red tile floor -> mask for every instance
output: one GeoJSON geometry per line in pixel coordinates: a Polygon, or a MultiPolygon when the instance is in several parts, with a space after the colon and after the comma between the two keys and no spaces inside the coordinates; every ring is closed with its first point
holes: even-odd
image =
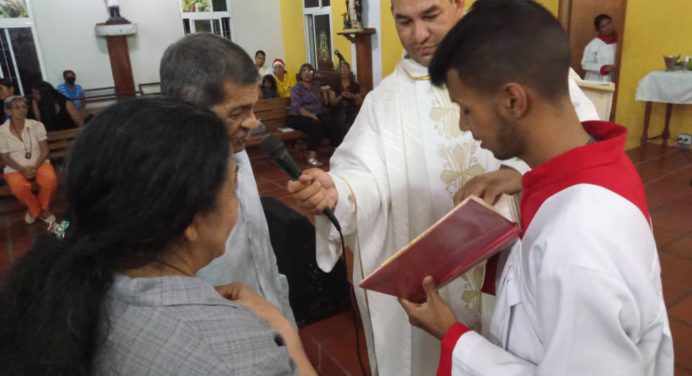
{"type": "MultiPolygon", "coordinates": [[[[674,340],[676,364],[675,375],[692,375],[692,151],[652,144],[644,148],[638,148],[627,153],[636,165],[645,183],[662,269],[663,286],[674,340]]],[[[301,328],[300,333],[307,352],[320,374],[329,376],[350,375],[362,375],[356,354],[356,340],[352,312],[347,312],[301,328]]],[[[36,235],[45,229],[41,224],[27,225],[23,223],[24,210],[13,198],[0,199],[0,278],[7,274],[12,264],[25,253],[36,235]]],[[[284,188],[287,177],[264,158],[252,158],[260,195],[277,197],[301,213],[284,188]]],[[[367,370],[367,358],[361,329],[358,329],[361,354],[367,370]]],[[[59,214],[64,206],[59,197],[55,199],[55,210],[59,214]]],[[[319,156],[324,160],[328,159],[329,152],[325,151],[319,156]]]]}

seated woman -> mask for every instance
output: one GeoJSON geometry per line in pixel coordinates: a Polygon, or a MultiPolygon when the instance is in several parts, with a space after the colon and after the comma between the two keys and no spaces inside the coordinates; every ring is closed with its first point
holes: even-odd
{"type": "Polygon", "coordinates": [[[5,165],[3,172],[5,180],[12,194],[28,208],[24,218],[27,224],[33,224],[37,217],[50,224],[55,221],[55,217],[50,210],[51,199],[57,187],[57,179],[55,171],[48,158],[49,153],[46,130],[43,124],[35,120],[27,119],[28,105],[27,100],[20,96],[10,96],[4,100],[5,113],[11,117],[0,126],[0,157],[5,165]],[[32,191],[32,182],[34,178],[39,188],[38,198],[32,191]]]}
{"type": "Polygon", "coordinates": [[[223,253],[226,240],[238,217],[237,172],[224,122],[208,110],[166,99],[140,99],[115,104],[93,120],[76,140],[70,156],[66,178],[67,222],[60,223],[54,234],[40,235],[32,249],[16,264],[0,294],[0,360],[4,374],[99,375],[270,375],[315,374],[302,348],[296,329],[272,305],[241,284],[212,287],[194,276],[197,271],[223,253]]]}
{"type": "Polygon", "coordinates": [[[276,58],[273,62],[273,71],[279,97],[290,97],[292,89],[296,84],[296,79],[290,74],[285,70],[285,62],[281,59],[276,58]]]}
{"type": "MultiPolygon", "coordinates": [[[[317,167],[323,164],[317,160],[317,150],[325,133],[329,136],[332,143],[335,147],[339,144],[338,131],[332,124],[332,119],[324,110],[324,100],[321,94],[320,88],[314,79],[314,69],[311,65],[306,63],[301,66],[298,84],[294,87],[291,93],[291,105],[289,115],[287,118],[287,125],[304,133],[308,136],[308,146],[307,144],[308,156],[307,163],[311,166],[317,167]]],[[[333,96],[333,92],[330,92],[330,96],[333,96]]]]}
{"type": "Polygon", "coordinates": [[[362,103],[363,98],[361,92],[360,87],[356,81],[350,66],[351,65],[344,61],[339,66],[340,79],[333,88],[334,95],[331,99],[330,104],[337,107],[337,123],[340,127],[341,137],[343,137],[353,123],[362,103]]]}
{"type": "Polygon", "coordinates": [[[33,112],[37,120],[41,121],[45,126],[46,130],[49,132],[74,128],[83,126],[83,121],[76,107],[72,101],[59,92],[51,85],[44,81],[40,81],[32,86],[32,94],[33,98],[32,105],[33,112]]]}
{"type": "Polygon", "coordinates": [[[261,94],[260,99],[267,99],[278,98],[277,87],[275,79],[272,75],[266,75],[262,78],[261,89],[261,94]]]}

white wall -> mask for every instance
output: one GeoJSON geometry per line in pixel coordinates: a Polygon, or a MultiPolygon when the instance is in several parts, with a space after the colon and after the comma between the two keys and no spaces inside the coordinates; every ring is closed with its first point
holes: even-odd
{"type": "MultiPolygon", "coordinates": [[[[94,27],[96,23],[104,22],[109,16],[104,2],[100,0],[32,0],[33,19],[39,42],[46,80],[56,85],[62,81],[62,70],[71,69],[77,73],[78,81],[85,88],[113,86],[113,81],[105,39],[94,36],[94,27]]],[[[128,37],[135,84],[159,81],[158,66],[161,55],[168,45],[183,35],[179,6],[176,0],[120,0],[121,14],[139,27],[135,37],[128,37]]]]}
{"type": "MultiPolygon", "coordinates": [[[[33,11],[33,20],[39,44],[46,80],[56,85],[62,82],[62,70],[71,69],[76,72],[78,82],[85,88],[114,86],[105,39],[96,37],[94,31],[94,24],[104,22],[109,16],[103,0],[31,0],[30,5],[33,11]]],[[[183,31],[179,0],[120,0],[120,14],[138,26],[137,36],[128,37],[130,56],[135,84],[160,81],[158,70],[160,59],[167,46],[183,36],[183,31]]],[[[266,50],[268,65],[276,57],[282,57],[284,53],[281,31],[279,0],[227,0],[231,9],[233,40],[245,49],[252,57],[257,49],[266,50]]]]}
{"type": "Polygon", "coordinates": [[[281,20],[279,0],[228,0],[232,14],[233,30],[234,34],[232,37],[235,42],[247,51],[254,60],[254,53],[258,50],[264,50],[267,55],[265,66],[271,66],[272,62],[275,58],[285,58],[282,34],[281,29],[281,20]]]}

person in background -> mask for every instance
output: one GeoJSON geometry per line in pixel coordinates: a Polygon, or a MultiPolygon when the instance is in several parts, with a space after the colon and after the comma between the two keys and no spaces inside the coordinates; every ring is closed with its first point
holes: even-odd
{"type": "Polygon", "coordinates": [[[262,50],[258,50],[255,54],[255,65],[257,69],[259,76],[262,77],[268,74],[272,74],[271,70],[269,67],[265,67],[266,57],[266,53],[262,50]]]}
{"type": "Polygon", "coordinates": [[[339,125],[342,136],[346,134],[358,113],[363,97],[361,93],[360,87],[356,81],[350,66],[347,62],[343,61],[339,67],[340,79],[332,89],[334,93],[330,105],[337,107],[337,122],[339,125]]]}
{"type": "Polygon", "coordinates": [[[33,224],[38,217],[49,225],[55,221],[55,216],[50,210],[51,199],[57,188],[57,179],[55,171],[48,158],[49,153],[46,130],[42,123],[31,119],[27,119],[28,106],[26,98],[19,96],[10,96],[3,101],[5,112],[11,117],[0,126],[0,157],[5,164],[3,172],[11,193],[23,204],[28,208],[24,218],[27,224],[33,224]],[[39,188],[38,198],[32,191],[32,180],[35,180],[39,188]]]}
{"type": "MultiPolygon", "coordinates": [[[[308,153],[307,164],[314,167],[318,167],[323,164],[317,160],[317,151],[324,135],[327,134],[334,146],[338,146],[340,140],[338,138],[338,130],[333,121],[332,117],[325,112],[325,102],[320,88],[314,77],[314,69],[311,64],[306,63],[301,66],[300,71],[300,80],[291,91],[291,105],[287,122],[287,126],[299,130],[308,136],[308,142],[307,147],[308,153]]],[[[333,93],[330,89],[329,94],[330,100],[333,96],[333,93]]]]}
{"type": "Polygon", "coordinates": [[[305,355],[297,331],[278,309],[238,282],[216,287],[194,276],[198,270],[225,252],[225,242],[239,215],[237,168],[225,124],[210,110],[168,99],[149,99],[122,101],[103,111],[79,136],[72,149],[66,177],[67,222],[62,222],[52,233],[41,235],[28,253],[13,268],[0,293],[0,360],[4,375],[296,375],[317,375],[305,355]]]}
{"type": "Polygon", "coordinates": [[[585,72],[585,80],[598,81],[613,82],[613,75],[616,68],[615,63],[617,47],[617,36],[610,16],[606,14],[600,14],[594,18],[594,25],[598,35],[585,47],[581,64],[585,72]]]}
{"type": "Polygon", "coordinates": [[[497,300],[488,335],[484,336],[458,321],[446,301],[438,295],[431,276],[422,282],[427,298],[423,303],[400,300],[412,323],[441,340],[441,353],[437,375],[566,375],[628,375],[669,376],[674,374],[673,345],[662,288],[661,269],[644,187],[636,169],[624,149],[628,129],[608,121],[580,121],[571,102],[566,77],[570,60],[570,48],[566,32],[550,12],[534,1],[523,0],[477,0],[467,15],[442,40],[429,68],[433,84],[448,87],[450,97],[466,115],[458,126],[469,132],[499,159],[520,158],[533,168],[522,177],[521,238],[506,255],[497,286],[497,300]]]}
{"type": "Polygon", "coordinates": [[[56,90],[48,83],[43,80],[33,85],[32,90],[33,99],[32,104],[34,114],[37,120],[43,123],[48,132],[69,129],[83,126],[83,121],[74,103],[68,98],[56,90]]]}
{"type": "Polygon", "coordinates": [[[239,182],[238,193],[242,214],[235,228],[227,239],[226,252],[198,271],[197,276],[214,285],[220,285],[232,282],[242,282],[279,308],[290,321],[294,321],[289,299],[289,288],[287,278],[279,272],[275,253],[271,245],[268,226],[248,154],[245,148],[248,138],[258,127],[259,122],[254,113],[254,107],[258,100],[259,76],[250,56],[240,47],[227,39],[208,33],[189,34],[168,47],[164,53],[160,65],[161,86],[163,95],[210,109],[225,122],[233,148],[235,161],[238,166],[239,182]]]}
{"type": "Polygon", "coordinates": [[[80,85],[75,83],[76,81],[76,75],[74,71],[70,70],[65,70],[63,73],[64,83],[58,85],[57,90],[59,92],[65,96],[69,99],[73,101],[77,109],[86,109],[86,103],[84,91],[80,85]]]}
{"type": "Polygon", "coordinates": [[[292,89],[296,84],[296,78],[289,74],[286,70],[285,62],[281,59],[276,58],[273,62],[273,72],[276,83],[278,96],[283,98],[290,97],[292,89]]]}
{"type": "Polygon", "coordinates": [[[265,99],[278,98],[277,88],[275,78],[271,75],[266,75],[262,78],[261,89],[261,99],[265,99]]]}
{"type": "MultiPolygon", "coordinates": [[[[0,79],[0,103],[4,104],[4,100],[9,97],[15,95],[14,85],[12,80],[8,78],[0,79]]],[[[4,118],[5,120],[9,119],[10,115],[4,112],[4,118]]]]}

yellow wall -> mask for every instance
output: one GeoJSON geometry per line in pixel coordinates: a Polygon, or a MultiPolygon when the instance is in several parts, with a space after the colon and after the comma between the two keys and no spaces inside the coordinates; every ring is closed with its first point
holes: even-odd
{"type": "MultiPolygon", "coordinates": [[[[391,2],[388,0],[380,0],[381,10],[381,20],[382,30],[378,30],[382,36],[382,67],[383,77],[387,76],[393,71],[401,57],[403,50],[396,32],[394,20],[391,13],[391,2]]],[[[557,17],[559,4],[559,0],[538,0],[537,2],[543,5],[557,17]]],[[[467,0],[465,6],[468,11],[474,0],[467,0]]]]}
{"type": "MultiPolygon", "coordinates": [[[[301,65],[306,62],[306,49],[302,0],[280,0],[280,6],[282,25],[281,25],[287,70],[293,74],[296,73],[301,65]]],[[[343,19],[342,15],[345,11],[346,6],[344,1],[332,1],[332,33],[333,49],[338,49],[347,60],[351,61],[351,45],[349,40],[335,33],[343,30],[343,19]]]]}
{"type": "MultiPolygon", "coordinates": [[[[629,127],[627,148],[638,146],[643,127],[644,111],[645,104],[634,100],[638,83],[649,71],[665,69],[662,55],[671,54],[692,55],[692,23],[687,15],[692,14],[692,1],[668,1],[628,0],[627,5],[620,75],[615,122],[629,127]]],[[[672,137],[676,137],[680,132],[692,133],[692,105],[678,105],[674,107],[670,128],[672,137]]],[[[665,113],[665,104],[654,104],[649,135],[659,135],[663,128],[665,113]]]]}

